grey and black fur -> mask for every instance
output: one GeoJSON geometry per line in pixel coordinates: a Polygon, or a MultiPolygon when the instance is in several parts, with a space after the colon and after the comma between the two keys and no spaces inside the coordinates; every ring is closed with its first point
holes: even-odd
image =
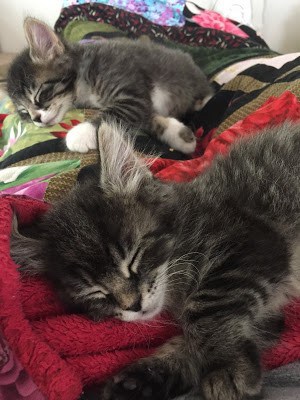
{"type": "Polygon", "coordinates": [[[92,44],[72,44],[64,42],[43,22],[28,17],[24,25],[25,33],[29,46],[13,61],[8,74],[8,91],[20,115],[31,119],[38,126],[52,125],[61,121],[65,113],[72,108],[93,108],[99,111],[92,121],[83,123],[73,128],[67,135],[66,143],[69,150],[84,152],[97,147],[96,138],[96,128],[102,121],[112,117],[132,127],[146,129],[175,149],[187,153],[192,153],[196,145],[196,140],[191,130],[178,120],[189,111],[202,108],[212,95],[212,90],[205,76],[192,60],[191,56],[181,51],[167,48],[149,41],[124,39],[110,40],[92,44]]]}
{"type": "Polygon", "coordinates": [[[30,239],[20,234],[13,234],[12,256],[29,273],[42,273],[52,281],[64,300],[72,309],[84,313],[96,321],[111,315],[126,321],[148,320],[164,310],[168,310],[182,327],[183,334],[168,342],[152,356],[135,363],[105,385],[102,398],[115,400],[170,399],[193,388],[207,400],[237,400],[256,398],[261,394],[262,375],[260,361],[260,352],[276,339],[282,326],[281,309],[292,297],[300,294],[300,125],[287,124],[244,139],[233,145],[227,156],[217,156],[211,167],[190,183],[164,183],[152,177],[145,164],[135,155],[129,142],[122,137],[116,124],[103,124],[98,132],[101,159],[100,180],[93,179],[75,187],[68,197],[53,207],[36,227],[36,237],[30,239]]]}

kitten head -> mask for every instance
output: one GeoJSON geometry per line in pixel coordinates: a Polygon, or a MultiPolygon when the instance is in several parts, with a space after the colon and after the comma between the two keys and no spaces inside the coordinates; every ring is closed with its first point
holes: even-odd
{"type": "Polygon", "coordinates": [[[38,126],[53,125],[61,121],[65,113],[71,108],[73,99],[73,91],[76,74],[73,57],[68,46],[61,41],[51,28],[41,21],[31,18],[27,18],[24,23],[25,34],[29,47],[20,54],[16,58],[12,63],[8,73],[7,84],[8,92],[20,116],[25,119],[30,119],[38,126]]]}
{"type": "Polygon", "coordinates": [[[47,214],[39,227],[40,231],[36,238],[26,239],[14,238],[12,245],[12,255],[16,262],[24,265],[24,261],[30,260],[27,271],[45,273],[54,283],[55,288],[59,290],[64,300],[76,310],[85,313],[95,319],[100,319],[106,316],[115,316],[122,320],[129,321],[149,319],[158,314],[165,307],[169,268],[176,242],[176,216],[174,204],[176,196],[172,185],[162,183],[153,178],[145,164],[136,157],[129,143],[120,137],[117,127],[103,123],[99,131],[99,143],[101,159],[100,181],[91,181],[78,185],[62,202],[58,204],[47,214]]]}

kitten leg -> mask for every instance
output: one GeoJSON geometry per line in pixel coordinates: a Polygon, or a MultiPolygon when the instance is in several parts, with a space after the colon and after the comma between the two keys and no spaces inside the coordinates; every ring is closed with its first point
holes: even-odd
{"type": "Polygon", "coordinates": [[[257,344],[260,340],[261,332],[255,331],[254,316],[258,316],[261,311],[261,306],[254,294],[245,297],[238,291],[230,291],[217,294],[215,288],[211,289],[211,282],[208,281],[207,286],[203,286],[200,291],[205,295],[197,294],[190,298],[183,317],[183,325],[187,328],[185,333],[190,353],[197,354],[197,360],[199,371],[201,370],[201,376],[199,382],[199,387],[205,400],[242,400],[255,397],[260,395],[262,382],[259,350],[257,344]]]}
{"type": "Polygon", "coordinates": [[[205,400],[233,400],[256,399],[260,398],[262,381],[258,350],[256,346],[253,342],[245,340],[241,340],[239,349],[232,349],[231,355],[232,359],[230,361],[228,356],[225,358],[217,357],[211,363],[210,370],[208,369],[202,379],[200,386],[201,392],[205,400]]]}
{"type": "Polygon", "coordinates": [[[84,153],[88,152],[89,150],[93,150],[97,149],[96,125],[88,121],[79,124],[74,127],[67,133],[66,140],[66,145],[69,150],[73,152],[77,152],[84,153]]]}
{"type": "Polygon", "coordinates": [[[97,115],[94,116],[92,120],[81,123],[76,126],[69,131],[66,138],[66,142],[67,148],[71,151],[84,153],[98,148],[97,137],[96,132],[98,127],[105,121],[109,123],[115,121],[124,125],[135,129],[141,127],[148,129],[150,128],[151,120],[151,104],[150,99],[144,98],[141,99],[137,94],[136,97],[131,94],[128,98],[128,103],[124,102],[124,99],[118,102],[117,100],[107,108],[99,109],[97,115]]]}
{"type": "Polygon", "coordinates": [[[179,396],[190,391],[192,387],[190,380],[188,378],[188,370],[183,351],[181,350],[185,347],[183,337],[177,337],[172,339],[163,346],[160,349],[155,355],[141,360],[123,370],[104,386],[101,398],[104,400],[128,400],[144,400],[158,400],[167,399],[179,396]]]}
{"type": "MultiPolygon", "coordinates": [[[[248,318],[226,317],[220,317],[219,311],[211,311],[208,316],[198,317],[194,320],[195,314],[186,313],[183,325],[184,329],[184,336],[173,339],[160,348],[157,353],[128,367],[105,386],[104,390],[103,399],[108,400],[128,400],[135,399],[144,400],[170,399],[197,388],[206,400],[241,400],[259,397],[261,392],[261,373],[259,353],[255,341],[251,339],[247,325],[248,318]]],[[[213,306],[207,307],[206,303],[206,309],[212,310],[213,306]]],[[[196,312],[200,316],[201,312],[196,312]]]]}
{"type": "MultiPolygon", "coordinates": [[[[157,114],[152,121],[152,129],[160,140],[167,143],[171,147],[186,154],[190,154],[194,152],[196,147],[196,139],[192,131],[186,126],[175,118],[158,116],[157,114]]],[[[97,149],[96,127],[97,123],[87,121],[82,123],[81,123],[74,127],[67,133],[66,140],[66,145],[69,150],[75,152],[85,153],[91,150],[97,149]]]]}
{"type": "Polygon", "coordinates": [[[159,139],[167,144],[174,149],[186,154],[190,154],[194,152],[196,147],[196,139],[191,129],[186,126],[181,122],[174,118],[170,117],[164,117],[159,115],[155,115],[152,120],[152,130],[159,139]]]}

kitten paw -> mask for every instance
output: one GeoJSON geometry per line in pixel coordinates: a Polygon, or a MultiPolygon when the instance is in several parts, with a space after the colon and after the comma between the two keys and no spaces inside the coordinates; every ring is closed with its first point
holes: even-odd
{"type": "Polygon", "coordinates": [[[82,123],[81,123],[74,127],[67,133],[66,140],[66,144],[68,149],[73,152],[87,153],[89,150],[93,150],[97,149],[97,144],[96,129],[94,125],[87,121],[82,123]]]}
{"type": "Polygon", "coordinates": [[[127,368],[105,385],[101,399],[106,400],[154,400],[167,398],[168,392],[168,377],[165,371],[161,368],[159,366],[147,364],[143,362],[142,363],[136,364],[127,368]]]}
{"type": "Polygon", "coordinates": [[[216,370],[208,374],[202,381],[202,392],[205,400],[248,400],[261,399],[261,386],[259,381],[256,385],[254,382],[249,383],[249,377],[243,375],[242,371],[233,371],[230,367],[222,369],[216,370]]]}
{"type": "Polygon", "coordinates": [[[161,140],[167,143],[176,150],[180,151],[185,154],[190,154],[194,152],[196,147],[196,139],[191,129],[186,126],[175,118],[168,118],[168,125],[161,136],[161,140]]]}

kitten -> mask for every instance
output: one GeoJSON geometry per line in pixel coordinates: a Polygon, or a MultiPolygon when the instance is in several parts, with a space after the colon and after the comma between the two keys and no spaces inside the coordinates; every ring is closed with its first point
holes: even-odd
{"type": "Polygon", "coordinates": [[[101,159],[100,180],[93,178],[75,187],[67,197],[51,209],[38,224],[35,236],[30,238],[18,233],[12,235],[12,256],[28,273],[45,274],[73,310],[83,313],[96,321],[111,315],[125,321],[138,321],[153,318],[163,310],[168,310],[182,327],[183,335],[170,340],[153,355],[130,366],[104,386],[103,399],[169,399],[191,389],[199,390],[206,400],[239,400],[260,394],[262,381],[260,361],[261,350],[277,338],[282,322],[280,315],[282,306],[293,296],[300,295],[300,125],[283,125],[242,140],[232,146],[227,156],[219,156],[201,176],[189,183],[164,183],[152,177],[147,167],[134,153],[131,145],[117,125],[103,123],[99,129],[98,139],[101,159]]]}
{"type": "Polygon", "coordinates": [[[213,92],[204,74],[196,65],[189,54],[147,41],[137,40],[110,40],[88,45],[65,43],[45,23],[28,17],[24,24],[25,33],[29,48],[24,51],[13,61],[8,74],[8,91],[21,117],[30,118],[38,126],[52,125],[61,121],[65,113],[73,107],[98,109],[98,114],[93,120],[82,123],[70,130],[66,139],[68,150],[83,152],[97,148],[96,135],[96,128],[104,119],[113,117],[131,126],[145,129],[175,149],[188,154],[195,150],[196,142],[193,132],[177,119],[193,109],[201,109],[211,97],[213,92]]]}

